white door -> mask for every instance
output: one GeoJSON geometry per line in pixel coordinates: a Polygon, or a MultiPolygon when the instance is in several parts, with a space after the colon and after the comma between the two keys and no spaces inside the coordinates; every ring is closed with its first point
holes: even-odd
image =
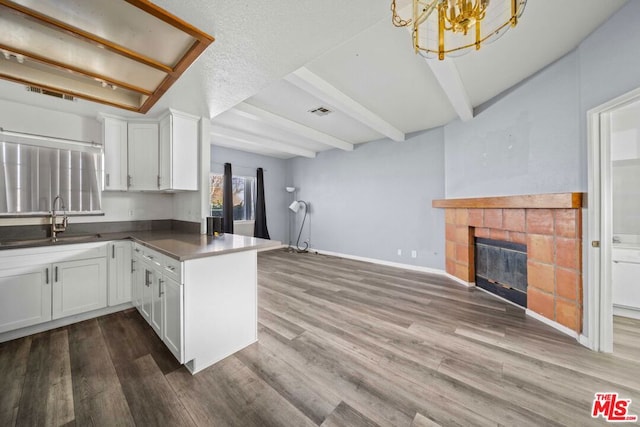
{"type": "Polygon", "coordinates": [[[128,123],[128,152],[129,190],[134,191],[151,191],[158,190],[158,182],[159,178],[158,171],[158,123],[128,123]]]}
{"type": "Polygon", "coordinates": [[[180,113],[172,113],[171,156],[172,189],[181,190],[198,190],[198,128],[199,118],[180,113]]]}
{"type": "Polygon", "coordinates": [[[183,314],[182,310],[183,304],[183,286],[172,278],[165,275],[163,279],[163,297],[162,301],[163,305],[163,341],[174,355],[179,362],[183,364],[183,314]]]}
{"type": "Polygon", "coordinates": [[[132,280],[131,263],[132,257],[131,242],[127,241],[121,242],[110,243],[108,256],[109,262],[109,296],[108,305],[112,306],[125,303],[130,302],[132,298],[132,288],[131,284],[132,280]]]}
{"type": "Polygon", "coordinates": [[[127,122],[123,120],[113,118],[105,117],[103,123],[104,162],[105,176],[104,186],[105,190],[127,191],[127,122]]]}
{"type": "Polygon", "coordinates": [[[56,319],[106,307],[107,303],[107,267],[105,258],[93,258],[84,260],[70,261],[53,264],[52,318],[56,319]]]}
{"type": "Polygon", "coordinates": [[[0,333],[40,323],[51,320],[51,266],[36,266],[0,270],[0,333]]]}

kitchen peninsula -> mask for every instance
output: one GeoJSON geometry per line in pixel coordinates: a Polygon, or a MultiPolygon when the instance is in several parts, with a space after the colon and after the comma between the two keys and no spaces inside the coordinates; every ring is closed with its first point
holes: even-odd
{"type": "Polygon", "coordinates": [[[8,241],[0,244],[0,342],[66,324],[134,306],[151,326],[176,358],[194,374],[243,348],[257,340],[257,250],[278,247],[279,242],[229,234],[216,237],[168,230],[96,234],[85,237],[73,236],[54,243],[48,240],[24,240],[15,245],[8,241]]]}

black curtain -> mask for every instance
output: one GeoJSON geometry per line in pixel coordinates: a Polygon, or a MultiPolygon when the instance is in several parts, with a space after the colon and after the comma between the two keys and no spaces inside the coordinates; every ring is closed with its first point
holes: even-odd
{"type": "Polygon", "coordinates": [[[233,215],[233,195],[232,168],[230,163],[225,163],[224,168],[223,197],[223,232],[233,234],[234,230],[233,215]]]}
{"type": "Polygon", "coordinates": [[[255,212],[254,233],[254,237],[270,239],[269,233],[267,227],[265,202],[263,172],[263,168],[257,168],[257,183],[256,206],[255,212]]]}

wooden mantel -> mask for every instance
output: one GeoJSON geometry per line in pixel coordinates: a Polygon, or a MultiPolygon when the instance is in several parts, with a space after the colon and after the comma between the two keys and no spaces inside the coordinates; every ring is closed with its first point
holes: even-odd
{"type": "Polygon", "coordinates": [[[583,205],[583,197],[584,193],[554,193],[550,194],[524,195],[473,198],[447,199],[437,199],[432,201],[432,206],[436,208],[514,208],[543,209],[580,209],[583,205]]]}

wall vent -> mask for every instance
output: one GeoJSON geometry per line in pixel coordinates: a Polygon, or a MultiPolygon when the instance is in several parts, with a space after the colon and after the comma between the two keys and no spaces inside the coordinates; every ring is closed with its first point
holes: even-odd
{"type": "Polygon", "coordinates": [[[316,108],[308,111],[311,113],[320,116],[325,116],[333,112],[329,109],[323,106],[320,106],[316,108]]]}
{"type": "Polygon", "coordinates": [[[54,91],[48,90],[33,86],[26,86],[27,91],[50,96],[57,98],[71,101],[75,101],[76,100],[73,96],[54,91]]]}

